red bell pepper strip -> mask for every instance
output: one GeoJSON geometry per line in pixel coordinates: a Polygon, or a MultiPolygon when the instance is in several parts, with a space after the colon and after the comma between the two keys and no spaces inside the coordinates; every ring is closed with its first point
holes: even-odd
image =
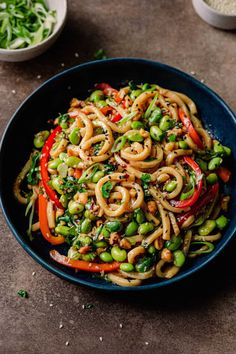
{"type": "Polygon", "coordinates": [[[118,96],[118,90],[115,89],[111,87],[112,86],[106,83],[98,83],[100,84],[96,84],[95,87],[97,89],[102,90],[105,95],[109,96],[113,94],[115,94],[117,98],[118,96]]]}
{"type": "Polygon", "coordinates": [[[122,117],[119,113],[115,115],[111,120],[111,122],[115,123],[119,122],[122,118],[122,117]]]}
{"type": "Polygon", "coordinates": [[[40,172],[44,188],[49,198],[54,202],[57,207],[63,209],[63,207],[59,200],[59,199],[56,193],[48,184],[48,183],[50,179],[48,174],[48,170],[47,170],[50,151],[54,143],[56,135],[61,132],[62,128],[59,126],[55,128],[46,141],[42,150],[40,161],[40,172]]]}
{"type": "MultiPolygon", "coordinates": [[[[60,235],[61,236],[53,236],[50,231],[48,224],[47,215],[47,206],[48,202],[46,197],[41,193],[40,192],[38,197],[39,205],[39,219],[40,229],[42,234],[45,239],[53,245],[58,245],[64,243],[65,241],[64,237],[60,235]]],[[[42,184],[41,182],[41,186],[42,188],[42,184]]]]}
{"type": "Polygon", "coordinates": [[[231,176],[231,171],[224,167],[220,167],[217,169],[217,173],[223,182],[226,183],[228,182],[231,176]]]}
{"type": "Polygon", "coordinates": [[[181,227],[181,226],[189,217],[193,215],[195,216],[199,214],[200,211],[201,213],[202,208],[206,206],[209,203],[213,201],[215,197],[218,192],[219,188],[219,184],[217,183],[211,186],[211,187],[203,196],[191,209],[191,210],[184,214],[177,216],[177,221],[179,226],[181,227]]]}
{"type": "Polygon", "coordinates": [[[51,250],[50,253],[51,258],[57,262],[68,267],[89,272],[111,272],[116,270],[120,268],[120,264],[119,262],[107,263],[100,263],[102,264],[78,260],[74,260],[67,257],[61,254],[55,250],[51,250]]]}
{"type": "Polygon", "coordinates": [[[188,132],[190,136],[194,142],[200,149],[204,149],[203,143],[202,142],[190,119],[182,109],[179,109],[178,112],[180,118],[183,124],[187,129],[188,132]]]}
{"type": "Polygon", "coordinates": [[[195,173],[196,177],[196,188],[192,196],[189,198],[185,200],[179,201],[172,200],[171,203],[174,206],[178,208],[186,208],[191,206],[196,203],[200,196],[202,189],[203,182],[202,179],[202,172],[198,164],[191,158],[187,156],[184,156],[184,161],[192,168],[195,173]]]}
{"type": "Polygon", "coordinates": [[[107,113],[112,113],[113,112],[113,108],[109,106],[105,106],[105,107],[100,108],[100,111],[105,115],[109,114],[107,113]]]}

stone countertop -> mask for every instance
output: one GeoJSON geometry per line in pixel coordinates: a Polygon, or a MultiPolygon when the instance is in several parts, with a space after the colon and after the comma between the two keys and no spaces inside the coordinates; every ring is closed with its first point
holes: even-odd
{"type": "MultiPolygon", "coordinates": [[[[213,264],[190,279],[175,286],[149,293],[127,294],[106,293],[81,286],[75,286],[54,276],[40,266],[23,251],[9,230],[1,213],[0,258],[1,262],[0,291],[0,350],[1,354],[102,353],[201,353],[236,353],[236,293],[235,240],[213,264]],[[21,287],[29,292],[29,299],[20,298],[16,294],[21,287]],[[94,304],[89,310],[83,307],[87,304],[94,304]]],[[[45,54],[29,62],[21,63],[0,63],[0,129],[2,133],[9,119],[20,103],[46,79],[67,68],[92,59],[95,51],[103,47],[109,57],[142,57],[160,61],[179,68],[189,73],[195,72],[197,77],[222,96],[235,112],[236,111],[235,90],[236,49],[235,32],[226,32],[212,28],[202,21],[195,13],[189,0],[151,0],[147,1],[69,0],[69,15],[66,27],[58,42],[45,54]]]]}

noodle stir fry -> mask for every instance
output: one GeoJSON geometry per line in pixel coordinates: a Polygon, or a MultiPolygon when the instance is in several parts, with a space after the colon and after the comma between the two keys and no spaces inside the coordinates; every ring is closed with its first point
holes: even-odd
{"type": "Polygon", "coordinates": [[[14,193],[19,202],[26,205],[26,213],[29,217],[28,235],[32,239],[32,233],[39,231],[46,241],[53,245],[50,255],[52,259],[61,264],[79,270],[98,273],[108,281],[121,286],[138,286],[148,279],[173,278],[185,264],[187,258],[193,258],[213,251],[215,242],[221,238],[223,229],[227,226],[228,220],[226,216],[230,197],[222,194],[222,186],[229,181],[231,172],[224,166],[224,161],[230,156],[231,150],[209,135],[198,118],[196,106],[190,98],[183,94],[149,84],[140,85],[130,84],[117,90],[105,83],[97,84],[91,94],[86,100],[72,99],[68,113],[62,114],[54,120],[54,127],[50,132],[45,130],[36,134],[34,138],[34,148],[29,159],[15,181],[14,193]],[[56,249],[56,245],[67,244],[67,255],[62,255],[56,249]]]}

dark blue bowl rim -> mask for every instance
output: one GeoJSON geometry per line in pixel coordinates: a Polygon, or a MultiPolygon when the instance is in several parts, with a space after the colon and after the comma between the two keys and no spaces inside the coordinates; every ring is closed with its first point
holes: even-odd
{"type": "MultiPolygon", "coordinates": [[[[181,273],[173,278],[152,284],[144,285],[137,287],[121,287],[108,283],[103,284],[93,283],[92,279],[88,281],[80,279],[73,275],[68,274],[62,270],[58,269],[52,265],[48,264],[43,258],[39,257],[37,253],[21,238],[21,236],[14,227],[9,218],[3,204],[2,197],[2,192],[0,189],[0,205],[3,211],[3,214],[9,227],[16,239],[25,251],[36,261],[46,269],[59,277],[76,284],[80,284],[101,290],[116,291],[141,291],[154,289],[173,284],[188,277],[203,268],[222,252],[222,251],[231,240],[236,232],[236,224],[234,228],[218,249],[212,252],[210,256],[201,263],[193,268],[181,273]]],[[[175,73],[192,82],[201,89],[203,89],[212,95],[211,96],[221,104],[234,121],[236,125],[236,117],[230,108],[220,96],[207,86],[188,74],[176,68],[160,62],[141,58],[129,58],[121,57],[89,62],[78,65],[65,70],[51,77],[30,94],[20,105],[11,118],[5,129],[0,144],[0,155],[1,153],[3,143],[8,130],[18,113],[30,98],[50,82],[59,78],[65,76],[69,73],[81,68],[88,68],[95,65],[98,66],[105,63],[111,63],[128,62],[145,64],[150,65],[156,65],[173,73],[175,73]]]]}

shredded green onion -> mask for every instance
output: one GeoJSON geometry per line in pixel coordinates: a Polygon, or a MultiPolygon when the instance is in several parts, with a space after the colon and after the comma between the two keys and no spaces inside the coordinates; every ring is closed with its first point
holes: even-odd
{"type": "Polygon", "coordinates": [[[56,10],[48,10],[44,0],[6,0],[0,3],[0,47],[6,49],[19,49],[38,44],[50,36],[53,31],[54,26],[56,22],[56,10]]]}
{"type": "Polygon", "coordinates": [[[158,94],[156,94],[148,107],[144,115],[145,120],[146,119],[149,118],[149,117],[151,114],[155,106],[158,96],[158,94]]]}
{"type": "Polygon", "coordinates": [[[190,247],[195,245],[204,246],[199,249],[195,250],[190,250],[189,254],[190,256],[195,254],[198,255],[206,253],[209,253],[213,251],[214,250],[214,246],[211,242],[203,241],[196,241],[191,243],[190,247]]]}
{"type": "Polygon", "coordinates": [[[122,137],[117,138],[114,143],[111,150],[112,153],[120,151],[124,146],[127,140],[126,136],[122,136],[122,137]]]}

